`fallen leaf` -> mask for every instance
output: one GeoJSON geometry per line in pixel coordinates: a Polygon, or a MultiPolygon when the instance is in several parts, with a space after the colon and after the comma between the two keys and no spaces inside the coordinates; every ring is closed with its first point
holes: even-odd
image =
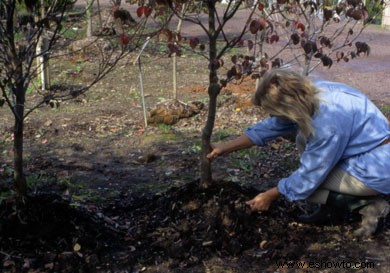
{"type": "Polygon", "coordinates": [[[73,246],[73,250],[77,252],[81,250],[81,245],[77,243],[73,246]]]}
{"type": "Polygon", "coordinates": [[[268,241],[264,240],[262,241],[261,241],[259,245],[260,249],[265,249],[268,243],[268,241]]]}
{"type": "Polygon", "coordinates": [[[50,127],[51,126],[53,122],[51,120],[47,120],[44,124],[46,127],[50,127]]]}
{"type": "Polygon", "coordinates": [[[54,267],[54,263],[48,263],[44,265],[44,268],[49,269],[53,269],[54,267]]]}
{"type": "Polygon", "coordinates": [[[24,263],[22,267],[24,269],[29,269],[31,267],[30,260],[28,259],[24,259],[24,263]]]}
{"type": "Polygon", "coordinates": [[[6,267],[15,266],[15,261],[11,260],[6,260],[5,262],[4,260],[3,266],[6,267]]]}

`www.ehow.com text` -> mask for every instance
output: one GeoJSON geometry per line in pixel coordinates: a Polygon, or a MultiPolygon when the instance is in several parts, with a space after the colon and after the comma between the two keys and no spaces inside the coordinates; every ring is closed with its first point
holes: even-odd
{"type": "Polygon", "coordinates": [[[373,262],[362,262],[334,261],[324,261],[320,260],[322,261],[312,261],[308,262],[304,261],[280,261],[276,262],[276,266],[281,269],[283,268],[308,269],[306,268],[313,269],[368,269],[366,268],[374,269],[375,267],[375,263],[373,262]]]}

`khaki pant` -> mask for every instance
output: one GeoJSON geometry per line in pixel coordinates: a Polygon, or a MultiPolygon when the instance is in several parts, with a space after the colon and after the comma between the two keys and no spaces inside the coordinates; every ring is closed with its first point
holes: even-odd
{"type": "Polygon", "coordinates": [[[340,168],[336,167],[331,172],[326,179],[321,185],[307,200],[313,203],[325,204],[328,197],[330,191],[351,195],[356,196],[374,196],[379,194],[378,192],[370,188],[365,185],[359,180],[346,172],[340,168]]]}
{"type": "MultiPolygon", "coordinates": [[[[322,204],[326,204],[327,199],[330,191],[356,196],[374,196],[379,194],[378,192],[368,187],[363,183],[359,180],[346,172],[340,168],[335,167],[330,173],[324,182],[320,186],[307,200],[308,201],[314,203],[322,204]]],[[[296,138],[296,142],[298,150],[301,154],[303,152],[306,144],[305,138],[299,133],[296,138]]]]}

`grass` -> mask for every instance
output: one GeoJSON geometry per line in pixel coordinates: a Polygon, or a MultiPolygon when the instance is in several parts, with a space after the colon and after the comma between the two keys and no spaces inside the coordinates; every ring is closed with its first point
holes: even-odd
{"type": "Polygon", "coordinates": [[[382,104],[378,106],[379,108],[386,117],[390,118],[390,104],[382,104]]]}
{"type": "Polygon", "coordinates": [[[71,27],[73,28],[67,28],[62,31],[61,35],[65,36],[63,37],[65,38],[74,40],[79,39],[85,38],[83,37],[85,36],[84,34],[85,30],[84,32],[80,29],[75,28],[71,27]]]}
{"type": "Polygon", "coordinates": [[[253,147],[248,149],[240,150],[236,152],[230,156],[231,162],[233,167],[248,174],[253,173],[253,171],[257,166],[259,161],[263,160],[267,158],[267,154],[263,151],[257,147],[253,147]]]}
{"type": "Polygon", "coordinates": [[[226,130],[218,130],[220,131],[215,131],[213,134],[213,139],[211,140],[217,142],[225,139],[231,136],[235,135],[236,134],[232,131],[226,130]]]}
{"type": "Polygon", "coordinates": [[[46,174],[42,173],[37,173],[39,174],[34,174],[26,177],[27,185],[28,188],[30,192],[35,192],[40,188],[46,186],[54,185],[56,183],[56,179],[55,178],[51,176],[47,176],[46,174]]]}
{"type": "Polygon", "coordinates": [[[201,143],[202,142],[198,141],[192,145],[189,146],[182,151],[182,154],[189,155],[191,155],[200,154],[201,150],[201,143]]]}
{"type": "Polygon", "coordinates": [[[150,145],[160,143],[165,143],[170,142],[177,141],[181,139],[181,136],[171,131],[167,131],[163,130],[163,132],[157,133],[148,134],[144,134],[142,137],[142,144],[145,145],[150,145]]]}

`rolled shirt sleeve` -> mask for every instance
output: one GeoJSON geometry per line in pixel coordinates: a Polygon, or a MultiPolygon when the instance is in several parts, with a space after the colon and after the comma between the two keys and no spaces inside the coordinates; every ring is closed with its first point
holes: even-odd
{"type": "Polygon", "coordinates": [[[254,125],[246,129],[245,134],[255,145],[261,146],[265,146],[267,142],[280,136],[286,136],[297,132],[297,128],[296,124],[288,120],[279,119],[275,117],[269,117],[254,125]]]}

